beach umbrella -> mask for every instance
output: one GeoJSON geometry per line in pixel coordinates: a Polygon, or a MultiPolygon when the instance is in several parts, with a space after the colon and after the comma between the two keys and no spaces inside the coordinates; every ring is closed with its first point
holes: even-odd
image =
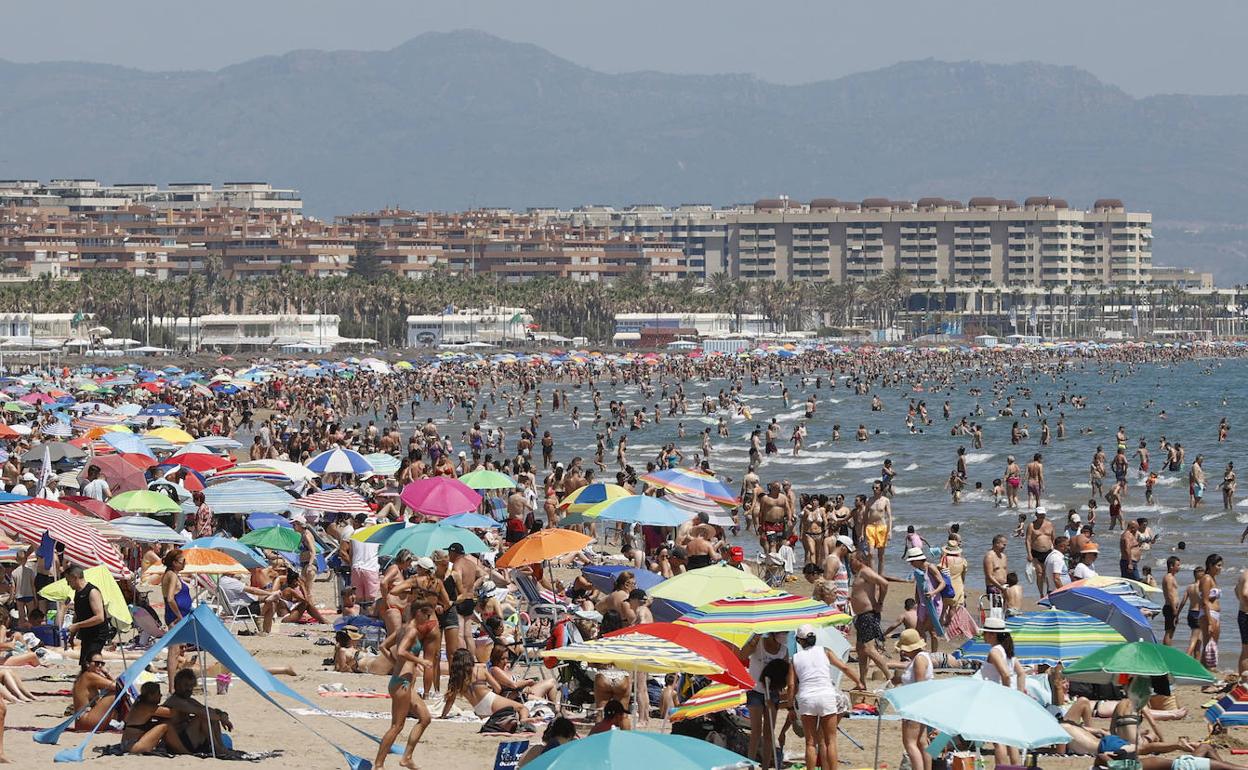
{"type": "Polygon", "coordinates": [[[422,478],[406,485],[400,494],[400,499],[414,510],[427,516],[444,517],[456,514],[475,511],[481,504],[482,496],[457,479],[444,476],[422,478]]]}
{"type": "Polygon", "coordinates": [[[395,522],[384,521],[357,529],[351,534],[351,539],[359,542],[382,543],[398,531],[410,526],[403,521],[395,522]]]}
{"type": "Polygon", "coordinates": [[[29,495],[20,495],[0,490],[0,504],[25,501],[33,498],[29,495]]]}
{"type": "Polygon", "coordinates": [[[207,436],[196,439],[184,448],[189,449],[193,447],[199,447],[213,450],[226,451],[233,449],[238,449],[242,447],[241,443],[235,439],[223,436],[207,436]]]}
{"type": "Polygon", "coordinates": [[[647,570],[639,570],[630,566],[616,565],[591,565],[582,568],[582,573],[598,590],[608,593],[614,589],[615,581],[622,572],[629,571],[633,572],[637,588],[647,591],[664,581],[661,576],[647,570]]]}
{"type": "Polygon", "coordinates": [[[621,498],[628,497],[632,495],[626,488],[616,484],[596,482],[595,483],[583,486],[575,490],[560,501],[559,507],[571,513],[583,513],[599,503],[621,498]]]}
{"type": "Polygon", "coordinates": [[[707,515],[709,523],[721,527],[733,527],[736,523],[728,509],[719,503],[697,495],[673,492],[668,492],[663,499],[677,507],[688,512],[692,517],[703,513],[707,515]]]}
{"type": "Polygon", "coordinates": [[[620,629],[608,634],[604,638],[615,638],[641,634],[679,645],[685,649],[698,654],[722,668],[723,673],[710,675],[714,681],[740,687],[752,688],[755,683],[746,666],[732,649],[719,639],[687,626],[670,623],[647,623],[620,629]]]}
{"type": "Polygon", "coordinates": [[[257,551],[235,539],[220,535],[214,535],[206,537],[187,541],[182,547],[183,552],[199,549],[207,549],[219,551],[225,553],[247,568],[263,568],[268,566],[267,561],[257,551]]]}
{"type": "Polygon", "coordinates": [[[41,427],[40,429],[43,435],[61,438],[69,438],[72,434],[72,427],[67,423],[60,420],[56,420],[50,424],[41,427]]]}
{"type": "Polygon", "coordinates": [[[310,459],[305,465],[309,470],[321,475],[330,473],[363,474],[374,472],[374,467],[360,454],[352,450],[340,448],[335,448],[321,453],[310,459]]]}
{"type": "Polygon", "coordinates": [[[170,457],[163,461],[162,465],[177,465],[201,473],[217,471],[233,466],[234,462],[231,458],[205,453],[180,453],[170,457]]]}
{"type": "Polygon", "coordinates": [[[170,514],[179,512],[182,508],[168,496],[164,494],[144,489],[125,492],[114,496],[108,501],[108,505],[116,511],[134,514],[170,514]]]}
{"type": "Polygon", "coordinates": [[[84,567],[103,565],[115,576],[126,577],[128,572],[117,549],[90,525],[87,518],[73,513],[65,504],[41,498],[33,498],[28,501],[0,505],[0,526],[31,544],[39,544],[45,532],[58,542],[64,544],[66,557],[72,562],[84,567]]]}
{"type": "Polygon", "coordinates": [[[688,511],[683,510],[660,498],[638,495],[602,502],[583,512],[585,517],[600,520],[665,527],[677,527],[689,521],[691,517],[688,511]]]}
{"type": "Polygon", "coordinates": [[[291,505],[302,510],[326,513],[370,514],[374,511],[360,496],[349,490],[339,488],[314,493],[305,497],[293,500],[291,505]]]}
{"type": "Polygon", "coordinates": [[[210,486],[204,490],[205,500],[217,514],[242,514],[259,512],[278,513],[289,511],[293,500],[289,495],[270,484],[254,480],[234,480],[229,482],[210,486]]]}
{"type": "Polygon", "coordinates": [[[293,522],[283,516],[276,513],[257,512],[248,515],[245,520],[246,526],[249,531],[275,526],[293,529],[293,522]]]}
{"type": "Polygon", "coordinates": [[[141,409],[137,414],[142,417],[175,417],[181,415],[181,410],[170,404],[162,402],[158,402],[147,406],[141,409]]]}
{"type": "Polygon", "coordinates": [[[216,472],[206,480],[207,487],[218,486],[229,482],[242,480],[264,482],[274,486],[282,487],[296,483],[293,479],[282,471],[266,466],[261,466],[255,463],[243,463],[216,472]]]}
{"type": "Polygon", "coordinates": [[[504,524],[484,515],[476,513],[462,513],[438,520],[439,524],[470,529],[482,529],[503,528],[504,524]]]}
{"type": "Polygon", "coordinates": [[[688,625],[741,647],[755,634],[792,631],[805,624],[816,626],[844,625],[852,619],[823,602],[775,590],[769,589],[720,599],[694,608],[675,622],[688,625]]]}
{"type": "Polygon", "coordinates": [[[698,690],[678,706],[670,710],[667,716],[668,720],[673,723],[724,711],[743,706],[746,701],[746,689],[723,684],[713,683],[698,690]]]}
{"type": "MultiPolygon", "coordinates": [[[[1007,618],[1005,622],[1014,642],[1015,656],[1025,666],[1073,662],[1108,644],[1118,644],[1125,641],[1122,635],[1103,622],[1086,614],[1055,610],[1024,613],[1007,618]]],[[[965,642],[955,655],[962,659],[985,662],[991,647],[980,636],[965,642]]]]}
{"type": "Polygon", "coordinates": [[[674,492],[699,496],[724,505],[734,506],[740,503],[739,498],[722,482],[712,475],[697,471],[679,468],[650,472],[640,478],[648,484],[674,492]]]}
{"type": "Polygon", "coordinates": [[[41,462],[46,451],[49,455],[51,461],[55,463],[64,460],[81,459],[87,455],[83,450],[69,443],[56,441],[58,442],[48,442],[35,446],[21,455],[21,459],[25,462],[41,462]]]}
{"type": "Polygon", "coordinates": [[[302,540],[302,536],[292,528],[276,526],[257,529],[247,533],[240,539],[241,543],[259,549],[291,552],[300,550],[302,540]]]}
{"type": "Polygon", "coordinates": [[[466,553],[485,553],[491,549],[478,536],[468,530],[431,523],[424,523],[400,529],[389,536],[382,544],[378,554],[392,557],[402,550],[407,550],[417,557],[430,556],[436,550],[446,550],[452,543],[461,543],[466,553]]]}
{"type": "Polygon", "coordinates": [[[176,445],[183,445],[191,443],[195,440],[194,436],[179,428],[168,426],[154,429],[146,433],[176,445]]]}
{"type": "MultiPolygon", "coordinates": [[[[208,548],[185,548],[181,548],[184,564],[181,573],[185,575],[204,575],[211,576],[234,575],[242,576],[249,574],[249,569],[237,560],[232,554],[219,550],[208,548]]],[[[160,577],[165,571],[164,565],[157,563],[144,570],[143,579],[152,583],[159,582],[160,577]]]]}
{"type": "Polygon", "coordinates": [[[1120,675],[1147,676],[1168,676],[1175,682],[1181,684],[1209,683],[1217,678],[1193,658],[1171,647],[1150,642],[1136,641],[1104,647],[1065,667],[1065,675],[1069,680],[1099,683],[1114,683],[1120,675]]]}
{"type": "Polygon", "coordinates": [[[1141,611],[1120,597],[1095,588],[1082,587],[1066,591],[1058,592],[1051,595],[1049,601],[1054,608],[1085,614],[1102,621],[1114,629],[1128,641],[1155,641],[1155,635],[1148,620],[1141,611]]]}
{"type": "Polygon", "coordinates": [[[496,471],[484,469],[479,469],[459,477],[460,481],[471,489],[478,490],[504,490],[513,489],[518,486],[515,480],[505,474],[496,471]]]}
{"type": "MultiPolygon", "coordinates": [[[[1160,604],[1147,597],[1150,593],[1142,591],[1138,588],[1141,584],[1131,580],[1120,578],[1102,577],[1098,577],[1075,581],[1052,591],[1049,597],[1042,599],[1037,603],[1046,606],[1052,606],[1051,600],[1054,595],[1066,591],[1078,589],[1094,588],[1119,597],[1127,603],[1145,613],[1154,613],[1160,611],[1160,604]]],[[[1152,591],[1156,591],[1152,587],[1148,587],[1152,591]]]]}
{"type": "Polygon", "coordinates": [[[700,606],[730,596],[740,596],[751,592],[770,591],[770,586],[753,574],[721,562],[710,566],[682,573],[666,580],[650,592],[651,598],[675,601],[693,607],[700,606]]]}
{"type": "Polygon", "coordinates": [[[84,465],[79,477],[80,484],[85,487],[88,482],[87,472],[91,466],[99,468],[101,474],[108,484],[113,494],[129,491],[146,489],[147,483],[143,471],[122,457],[114,455],[106,457],[93,457],[84,465]]]}
{"type": "Polygon", "coordinates": [[[278,471],[294,482],[310,482],[316,479],[317,474],[301,464],[286,460],[266,459],[260,459],[243,464],[249,466],[256,466],[263,467],[278,471]]]}
{"type": "Polygon", "coordinates": [[[1241,683],[1236,685],[1227,694],[1220,698],[1210,707],[1205,712],[1206,719],[1213,725],[1225,727],[1248,725],[1248,687],[1241,683]]]}
{"type": "Polygon", "coordinates": [[[1164,593],[1160,587],[1127,578],[1107,575],[1103,576],[1100,575],[1074,581],[1054,590],[1061,591],[1085,586],[1105,590],[1126,586],[1139,595],[1158,594],[1164,593]]]}
{"type": "Polygon", "coordinates": [[[620,770],[637,767],[641,764],[665,770],[705,770],[709,768],[747,767],[756,764],[738,754],[708,742],[684,736],[636,731],[610,730],[570,742],[544,753],[525,766],[529,770],[620,770]]]}
{"type": "Polygon", "coordinates": [[[95,517],[107,521],[117,518],[122,515],[106,503],[90,497],[75,495],[62,495],[59,501],[81,515],[95,517]]]}
{"type": "Polygon", "coordinates": [[[725,670],[723,666],[679,644],[646,634],[628,633],[620,636],[605,637],[576,643],[543,652],[543,656],[594,664],[611,664],[622,670],[650,673],[681,673],[710,676],[722,675],[725,670]]]}
{"type": "Polygon", "coordinates": [[[183,544],[188,540],[186,536],[158,521],[144,516],[131,515],[117,518],[110,521],[109,525],[123,537],[136,542],[165,543],[183,544]]]}
{"type": "Polygon", "coordinates": [[[155,456],[152,450],[138,435],[132,433],[110,432],[102,435],[102,440],[118,452],[131,454],[142,455],[155,460],[155,456]]]}
{"type": "Polygon", "coordinates": [[[509,568],[539,563],[567,554],[579,551],[594,540],[590,536],[570,530],[555,528],[541,530],[527,536],[513,545],[496,560],[496,567],[509,568]]]}
{"type": "Polygon", "coordinates": [[[365,460],[372,466],[374,474],[384,476],[388,476],[392,475],[398,471],[401,465],[400,460],[386,453],[371,453],[364,455],[365,460]]]}
{"type": "Polygon", "coordinates": [[[1045,746],[1067,743],[1070,739],[1057,721],[1038,702],[1016,689],[976,677],[955,677],[920,682],[886,690],[882,695],[902,718],[917,722],[950,735],[957,735],[968,741],[979,743],[991,742],[1030,750],[1045,746]]]}

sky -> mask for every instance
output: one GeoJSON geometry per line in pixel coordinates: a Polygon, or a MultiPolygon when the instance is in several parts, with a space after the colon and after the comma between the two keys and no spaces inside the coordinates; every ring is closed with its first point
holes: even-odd
{"type": "Polygon", "coordinates": [[[1037,3],[1014,0],[897,0],[854,4],[845,0],[794,0],[776,4],[754,0],[634,0],[611,2],[560,0],[215,0],[207,4],[159,0],[48,0],[7,5],[0,26],[0,58],[20,62],[64,60],[110,63],[149,70],[214,69],[256,57],[301,49],[388,49],[426,31],[477,29],[515,41],[532,43],[579,64],[605,72],[653,70],[677,73],[748,73],[778,83],[802,83],[842,76],[913,59],[974,60],[998,63],[1032,61],[1080,67],[1138,97],[1161,93],[1224,94],[1248,92],[1241,75],[1248,69],[1248,46],[1241,44],[1248,25],[1248,3],[1241,0],[1049,0],[1037,3]]]}

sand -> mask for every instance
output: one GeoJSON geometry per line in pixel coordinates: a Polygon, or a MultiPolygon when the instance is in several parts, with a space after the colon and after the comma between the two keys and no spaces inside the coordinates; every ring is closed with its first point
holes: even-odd
{"type": "MultiPolygon", "coordinates": [[[[236,678],[228,694],[218,697],[214,689],[208,693],[208,704],[228,710],[236,727],[232,735],[237,749],[250,752],[281,751],[281,755],[257,763],[266,769],[346,767],[343,758],[325,739],[372,760],[377,745],[330,718],[318,715],[298,717],[302,725],[269,704],[236,678]]],[[[296,691],[332,711],[376,712],[380,718],[346,720],[355,726],[379,736],[388,726],[389,700],[365,699],[317,696],[318,684],[343,683],[349,689],[385,692],[385,677],[334,673],[321,663],[330,655],[333,647],[313,645],[315,638],[331,636],[325,626],[282,626],[268,637],[240,636],[243,646],[266,665],[291,665],[299,676],[282,678],[296,691]]],[[[31,704],[14,704],[9,707],[5,737],[5,756],[22,767],[49,766],[57,749],[77,744],[82,736],[66,732],[57,748],[33,743],[31,732],[57,723],[70,698],[48,695],[31,704]]],[[[477,724],[443,722],[435,718],[415,755],[420,767],[492,768],[499,738],[479,735],[477,724]]],[[[1200,740],[1208,733],[1201,706],[1212,698],[1191,686],[1175,691],[1181,706],[1190,709],[1184,721],[1161,723],[1167,740],[1180,735],[1200,740]]],[[[871,767],[876,737],[876,720],[849,720],[841,722],[847,733],[864,746],[860,751],[842,736],[839,743],[843,767],[871,767]]],[[[68,689],[69,684],[31,681],[42,675],[76,672],[77,653],[71,651],[66,661],[33,669],[14,669],[36,694],[68,689]]],[[[99,757],[89,750],[86,761],[126,770],[133,768],[171,768],[178,761],[160,757],[99,757]]],[[[881,766],[897,767],[902,759],[898,722],[883,722],[880,753],[881,766]]],[[[911,593],[905,585],[893,584],[884,618],[896,618],[903,599],[911,593]]],[[[1046,768],[1087,768],[1087,758],[1042,757],[1040,764],[1046,768]]],[[[325,582],[316,583],[317,595],[323,605],[331,604],[331,587],[325,582]]],[[[95,747],[117,743],[118,734],[97,735],[95,747]]],[[[801,740],[790,733],[785,744],[790,753],[801,751],[801,740]]],[[[806,593],[807,584],[802,579],[789,584],[790,591],[806,593]]],[[[119,662],[108,667],[115,676],[123,669],[119,662]]],[[[386,766],[398,768],[396,756],[386,766]]],[[[1234,655],[1238,651],[1227,649],[1224,654],[1234,655]]]]}

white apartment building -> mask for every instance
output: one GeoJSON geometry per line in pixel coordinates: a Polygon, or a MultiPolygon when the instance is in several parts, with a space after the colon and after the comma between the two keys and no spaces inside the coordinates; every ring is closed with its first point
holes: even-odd
{"type": "Polygon", "coordinates": [[[533,316],[523,307],[498,307],[482,309],[447,309],[451,312],[436,314],[411,315],[406,318],[408,347],[434,346],[441,344],[455,344],[478,343],[494,344],[508,341],[524,340],[530,326],[533,322],[533,316]]]}
{"type": "Polygon", "coordinates": [[[157,211],[176,211],[221,208],[249,209],[288,214],[296,221],[302,217],[303,200],[298,190],[277,188],[266,182],[227,182],[218,188],[209,183],[171,183],[165,189],[150,183],[126,183],[106,185],[92,179],[55,179],[45,183],[35,180],[0,180],[0,206],[65,206],[72,212],[117,210],[136,205],[145,205],[157,211]]]}
{"type": "Polygon", "coordinates": [[[331,348],[335,345],[361,341],[345,339],[339,336],[339,316],[331,314],[217,314],[201,316],[175,328],[175,336],[179,342],[189,343],[197,346],[230,349],[249,347],[275,347],[302,344],[310,346],[331,348]]]}

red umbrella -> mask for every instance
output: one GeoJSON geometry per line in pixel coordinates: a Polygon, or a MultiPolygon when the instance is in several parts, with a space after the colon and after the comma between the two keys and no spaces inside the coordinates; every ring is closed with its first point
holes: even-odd
{"type": "Polygon", "coordinates": [[[14,439],[20,436],[19,434],[6,424],[0,423],[0,439],[14,439]]]}
{"type": "Polygon", "coordinates": [[[66,557],[72,562],[84,567],[105,565],[113,576],[125,577],[129,574],[116,547],[109,542],[80,516],[74,514],[67,505],[42,498],[33,498],[27,501],[0,505],[0,526],[33,544],[39,544],[45,531],[56,541],[64,544],[66,557]]]}
{"type": "Polygon", "coordinates": [[[443,476],[423,478],[406,485],[400,494],[400,499],[415,511],[430,516],[441,518],[457,514],[476,511],[483,499],[478,493],[457,479],[443,476]]]}
{"type": "Polygon", "coordinates": [[[106,503],[87,496],[73,496],[63,495],[60,499],[69,509],[81,515],[92,516],[108,521],[124,515],[114,509],[106,503]]]}
{"type": "Polygon", "coordinates": [[[88,459],[79,478],[80,483],[85,486],[87,482],[87,470],[93,466],[98,467],[102,475],[108,483],[113,495],[128,491],[147,489],[147,482],[142,471],[122,457],[114,455],[106,457],[93,457],[88,459]]]}
{"type": "Polygon", "coordinates": [[[118,453],[118,456],[141,471],[146,471],[147,469],[157,465],[157,461],[152,457],[137,453],[118,453]]]}
{"type": "Polygon", "coordinates": [[[724,684],[750,689],[755,686],[755,680],[734,652],[721,640],[688,626],[683,626],[671,623],[647,623],[628,627],[606,634],[607,638],[631,634],[645,634],[677,644],[707,659],[723,668],[725,673],[709,676],[711,680],[724,684]]]}
{"type": "Polygon", "coordinates": [[[163,464],[170,465],[179,465],[201,473],[220,470],[226,468],[231,467],[235,464],[233,458],[204,453],[181,453],[167,459],[163,464]]]}
{"type": "Polygon", "coordinates": [[[156,382],[144,382],[137,385],[138,388],[146,390],[151,393],[155,394],[160,392],[163,388],[163,384],[156,382]]]}

